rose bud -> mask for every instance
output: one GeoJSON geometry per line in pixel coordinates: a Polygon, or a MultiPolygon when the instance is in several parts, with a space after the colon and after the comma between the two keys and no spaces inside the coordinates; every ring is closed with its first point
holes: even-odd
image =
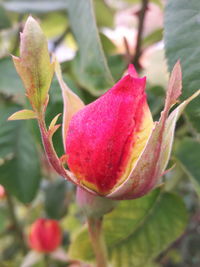
{"type": "Polygon", "coordinates": [[[29,240],[29,245],[32,249],[37,251],[40,252],[46,253],[55,251],[61,243],[62,239],[62,235],[60,227],[57,221],[56,220],[46,219],[40,218],[42,219],[37,219],[31,226],[29,237],[28,242],[29,240]]]}
{"type": "Polygon", "coordinates": [[[158,180],[163,174],[168,163],[171,151],[176,122],[181,113],[187,104],[200,93],[198,92],[180,105],[168,116],[169,110],[176,102],[181,93],[182,80],[180,64],[179,61],[175,66],[170,79],[164,108],[159,121],[154,123],[149,108],[145,91],[146,82],[146,78],[139,78],[133,66],[129,65],[128,74],[126,75],[101,97],[92,103],[84,107],[80,101],[79,110],[71,112],[72,107],[77,105],[77,95],[72,102],[72,96],[67,92],[59,73],[57,72],[58,79],[62,88],[64,101],[63,139],[66,153],[62,159],[65,160],[81,187],[94,194],[113,199],[131,199],[140,197],[149,192],[156,184],[158,180]]]}
{"type": "Polygon", "coordinates": [[[130,66],[128,75],[123,78],[111,89],[105,94],[97,100],[76,113],[72,118],[69,125],[69,129],[66,138],[66,146],[67,162],[70,169],[81,182],[83,184],[102,195],[106,195],[115,187],[121,184],[127,177],[128,173],[141,153],[145,145],[153,127],[153,120],[147,103],[145,90],[146,78],[140,78],[134,77],[135,73],[132,66],[130,66]]]}

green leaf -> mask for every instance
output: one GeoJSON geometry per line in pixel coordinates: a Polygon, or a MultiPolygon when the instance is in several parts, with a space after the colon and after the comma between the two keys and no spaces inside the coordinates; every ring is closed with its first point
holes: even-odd
{"type": "MultiPolygon", "coordinates": [[[[3,206],[0,206],[0,235],[5,229],[6,225],[8,216],[7,211],[3,206]]],[[[0,238],[2,238],[1,236],[0,238]]]]}
{"type": "Polygon", "coordinates": [[[1,6],[0,7],[0,30],[3,29],[11,27],[11,23],[7,14],[6,13],[5,9],[1,6]]]}
{"type": "Polygon", "coordinates": [[[24,1],[20,0],[22,1],[9,1],[3,2],[3,4],[4,8],[10,11],[20,13],[44,13],[53,11],[62,10],[66,8],[66,1],[62,0],[53,1],[47,0],[39,1],[41,0],[28,1],[24,1]]]}
{"type": "Polygon", "coordinates": [[[49,131],[53,130],[56,125],[57,122],[59,117],[60,117],[61,113],[60,113],[56,115],[52,120],[50,124],[48,129],[49,131]]]}
{"type": "MultiPolygon", "coordinates": [[[[163,7],[163,4],[161,0],[151,0],[149,1],[156,4],[161,8],[163,7]]],[[[136,4],[141,2],[141,0],[124,0],[124,1],[132,4],[136,4]]]]}
{"type": "Polygon", "coordinates": [[[59,220],[60,219],[66,214],[67,210],[66,191],[67,193],[67,182],[62,177],[61,180],[59,180],[53,183],[50,183],[45,189],[45,209],[47,214],[50,218],[59,220]]]}
{"type": "MultiPolygon", "coordinates": [[[[183,73],[183,90],[182,99],[186,98],[200,88],[200,63],[199,59],[200,55],[200,44],[199,25],[200,1],[198,0],[193,0],[189,1],[185,0],[173,1],[175,0],[168,0],[165,13],[165,27],[164,34],[166,53],[169,69],[171,70],[175,62],[180,59],[182,67],[183,73]]],[[[186,112],[193,126],[200,132],[200,97],[193,101],[192,105],[189,105],[186,112]]]]}
{"type": "Polygon", "coordinates": [[[68,6],[67,7],[70,25],[78,45],[79,50],[73,63],[73,72],[79,84],[83,87],[88,90],[93,94],[98,95],[113,85],[113,80],[107,64],[106,58],[105,58],[100,41],[99,35],[96,24],[92,0],[74,0],[72,1],[68,1],[68,6]]]}
{"type": "Polygon", "coordinates": [[[181,165],[181,166],[191,180],[198,195],[200,198],[200,143],[196,141],[191,138],[184,138],[178,145],[175,155],[181,165]]]}
{"type": "Polygon", "coordinates": [[[22,100],[24,93],[23,85],[15,69],[12,61],[10,57],[6,57],[2,59],[0,59],[0,92],[6,95],[14,95],[22,100]]]}
{"type": "Polygon", "coordinates": [[[25,110],[21,110],[16,112],[9,117],[8,120],[22,120],[33,119],[37,117],[35,112],[32,110],[23,109],[25,110]]]}
{"type": "Polygon", "coordinates": [[[163,2],[160,0],[151,0],[152,3],[156,4],[161,8],[163,8],[163,2]]]}
{"type": "Polygon", "coordinates": [[[164,29],[161,28],[157,29],[145,37],[142,42],[143,42],[143,45],[145,48],[154,44],[162,40],[163,36],[163,30],[164,29]]]}
{"type": "MultiPolygon", "coordinates": [[[[112,54],[116,52],[116,46],[114,44],[105,34],[101,33],[100,34],[100,38],[102,46],[104,51],[107,56],[110,54],[112,54]]],[[[109,65],[109,62],[108,63],[109,65]]]]}
{"type": "MultiPolygon", "coordinates": [[[[68,25],[68,20],[67,22],[65,12],[61,12],[57,11],[59,12],[53,12],[47,13],[44,15],[42,15],[41,26],[48,40],[50,39],[51,41],[58,37],[58,39],[60,35],[62,35],[68,25]]],[[[65,4],[66,6],[66,3],[65,4]]]]}
{"type": "Polygon", "coordinates": [[[67,211],[67,216],[66,216],[62,219],[61,224],[63,229],[67,229],[67,230],[70,234],[70,236],[72,236],[81,228],[81,224],[79,216],[79,211],[77,205],[75,203],[71,203],[69,206],[68,213],[67,211]]]}
{"type": "Polygon", "coordinates": [[[123,56],[119,54],[115,55],[109,55],[108,58],[108,64],[115,81],[118,81],[123,75],[123,74],[127,67],[127,64],[123,56]]]}
{"type": "MultiPolygon", "coordinates": [[[[145,266],[155,258],[161,252],[182,234],[185,228],[187,220],[187,213],[184,205],[181,199],[176,195],[169,193],[163,193],[159,188],[144,197],[134,200],[126,201],[122,201],[113,212],[105,216],[104,227],[104,232],[110,259],[114,267],[122,266],[125,267],[138,267],[145,266]]],[[[81,259],[86,261],[90,261],[94,260],[94,257],[88,236],[87,228],[85,227],[77,234],[72,242],[69,253],[72,258],[81,259]]]]}
{"type": "Polygon", "coordinates": [[[159,120],[160,114],[161,108],[162,110],[165,94],[164,88],[160,86],[155,86],[150,88],[147,90],[148,98],[148,103],[150,107],[151,112],[155,120],[159,120]],[[156,119],[155,117],[156,115],[156,119]]]}
{"type": "Polygon", "coordinates": [[[94,4],[95,12],[96,16],[97,24],[102,27],[113,27],[113,21],[114,13],[112,9],[104,2],[106,1],[98,0],[93,0],[94,4]],[[103,17],[102,15],[103,13],[103,17]]]}
{"type": "Polygon", "coordinates": [[[8,122],[7,118],[19,108],[15,105],[8,104],[6,105],[1,102],[0,109],[0,155],[1,159],[0,172],[0,183],[2,183],[8,191],[14,195],[21,201],[25,203],[32,201],[36,194],[39,186],[41,176],[40,175],[40,168],[39,159],[36,147],[35,142],[31,134],[25,121],[12,121],[8,122]]]}

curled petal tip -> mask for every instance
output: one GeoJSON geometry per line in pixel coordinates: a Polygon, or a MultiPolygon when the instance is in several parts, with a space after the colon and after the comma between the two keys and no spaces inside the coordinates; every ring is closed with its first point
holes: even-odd
{"type": "Polygon", "coordinates": [[[129,64],[128,69],[128,74],[135,78],[139,78],[139,76],[133,64],[129,64]]]}

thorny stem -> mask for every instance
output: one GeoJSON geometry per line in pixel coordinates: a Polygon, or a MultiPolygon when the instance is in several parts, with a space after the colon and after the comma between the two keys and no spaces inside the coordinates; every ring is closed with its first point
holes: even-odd
{"type": "Polygon", "coordinates": [[[98,219],[94,218],[88,218],[88,228],[89,234],[93,249],[96,259],[96,267],[108,267],[107,251],[106,246],[103,235],[102,228],[103,218],[98,219]]]}
{"type": "Polygon", "coordinates": [[[138,31],[136,45],[135,53],[133,61],[133,63],[135,66],[138,71],[141,67],[139,61],[141,55],[142,45],[142,36],[144,27],[144,23],[147,9],[149,0],[142,0],[142,7],[139,14],[139,18],[138,31]]]}
{"type": "Polygon", "coordinates": [[[18,221],[18,219],[15,212],[14,202],[13,202],[12,198],[8,192],[6,190],[6,199],[8,207],[9,212],[10,214],[10,218],[16,234],[16,237],[20,245],[24,255],[27,253],[27,249],[26,245],[24,241],[24,237],[23,232],[18,221]]]}

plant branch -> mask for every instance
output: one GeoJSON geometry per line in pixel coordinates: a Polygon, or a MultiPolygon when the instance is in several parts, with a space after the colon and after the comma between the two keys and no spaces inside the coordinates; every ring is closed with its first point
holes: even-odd
{"type": "Polygon", "coordinates": [[[22,250],[24,255],[27,253],[27,249],[26,245],[24,241],[24,235],[22,230],[18,221],[18,219],[15,212],[14,202],[13,202],[12,198],[8,192],[6,190],[6,199],[9,212],[11,221],[14,229],[15,230],[16,238],[17,238],[22,250]]]}
{"type": "Polygon", "coordinates": [[[138,71],[141,67],[139,61],[142,51],[142,38],[144,26],[144,23],[149,0],[142,0],[142,7],[139,13],[138,31],[136,45],[135,54],[133,59],[133,63],[138,71]]]}
{"type": "Polygon", "coordinates": [[[94,218],[88,218],[88,226],[89,234],[93,249],[96,259],[96,267],[106,267],[108,266],[107,251],[106,246],[103,235],[102,228],[103,218],[98,219],[94,218]]]}

